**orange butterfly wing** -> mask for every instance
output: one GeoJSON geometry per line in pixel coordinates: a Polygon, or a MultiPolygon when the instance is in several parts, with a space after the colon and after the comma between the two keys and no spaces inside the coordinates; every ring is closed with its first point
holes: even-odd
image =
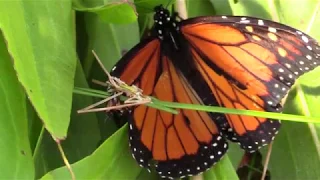
{"type": "MultiPolygon", "coordinates": [[[[248,17],[224,17],[208,17],[189,19],[182,22],[181,31],[189,45],[189,51],[195,64],[210,88],[215,98],[213,102],[217,101],[221,105],[230,108],[245,109],[265,111],[281,111],[281,101],[299,76],[313,69],[320,64],[319,56],[320,52],[319,47],[315,41],[310,37],[290,27],[269,21],[248,17]]],[[[248,151],[255,151],[263,145],[270,143],[280,127],[279,121],[275,121],[264,118],[234,115],[226,115],[226,119],[224,118],[217,119],[218,124],[226,136],[232,140],[239,142],[242,148],[248,151]]],[[[207,98],[207,94],[198,93],[202,99],[207,98]]],[[[202,92],[200,90],[193,86],[197,92],[202,92]]],[[[210,105],[210,101],[206,103],[210,105]]]]}
{"type": "MultiPolygon", "coordinates": [[[[209,114],[205,112],[186,110],[182,110],[176,115],[142,105],[135,108],[129,122],[129,139],[132,155],[141,166],[151,168],[150,160],[154,160],[157,172],[163,177],[173,178],[197,174],[209,168],[221,158],[225,153],[228,147],[226,141],[220,135],[217,127],[209,114]]],[[[118,77],[129,84],[134,84],[141,88],[144,94],[153,96],[161,100],[175,102],[194,104],[203,104],[198,96],[194,91],[184,76],[175,67],[167,56],[161,55],[160,41],[156,39],[154,40],[148,40],[140,46],[133,50],[134,53],[126,55],[124,59],[117,64],[112,74],[118,77]]]]}

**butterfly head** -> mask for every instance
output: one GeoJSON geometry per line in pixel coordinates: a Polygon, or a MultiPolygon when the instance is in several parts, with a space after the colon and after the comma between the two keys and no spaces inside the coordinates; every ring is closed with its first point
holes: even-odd
{"type": "Polygon", "coordinates": [[[169,10],[166,9],[161,5],[155,7],[154,22],[159,25],[164,25],[172,21],[171,20],[171,19],[169,10]]]}
{"type": "Polygon", "coordinates": [[[154,10],[155,11],[154,18],[154,26],[155,32],[157,35],[159,39],[164,40],[169,38],[167,37],[172,37],[170,38],[171,40],[169,41],[172,41],[172,38],[175,39],[174,33],[175,35],[179,30],[178,23],[176,19],[176,15],[175,13],[172,17],[168,9],[165,8],[161,5],[158,6],[156,6],[154,10]]]}

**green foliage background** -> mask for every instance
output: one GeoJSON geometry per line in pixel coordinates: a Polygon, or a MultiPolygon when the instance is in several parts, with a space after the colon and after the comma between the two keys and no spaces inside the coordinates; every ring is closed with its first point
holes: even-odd
{"type": "MultiPolygon", "coordinates": [[[[0,165],[0,179],[71,179],[70,173],[65,167],[55,141],[62,141],[63,148],[75,174],[78,179],[157,179],[156,173],[150,173],[139,167],[131,157],[127,141],[127,126],[120,129],[102,113],[76,114],[77,110],[97,101],[97,99],[72,94],[74,86],[100,88],[91,83],[91,79],[106,80],[105,76],[100,70],[91,53],[92,49],[96,51],[106,67],[110,69],[125,52],[138,43],[141,35],[146,27],[150,26],[152,18],[152,10],[155,5],[168,3],[167,0],[135,0],[139,16],[139,20],[131,6],[119,0],[61,0],[33,1],[23,0],[13,1],[5,0],[0,2],[0,165]]],[[[204,15],[244,15],[276,20],[306,32],[316,39],[320,41],[320,25],[319,0],[236,0],[186,0],[189,17],[204,15]]],[[[320,126],[315,124],[283,122],[283,126],[274,143],[269,168],[273,179],[320,179],[320,126]]],[[[299,79],[300,85],[291,91],[284,110],[288,113],[319,117],[320,72],[319,68],[299,79]]],[[[233,143],[227,156],[209,171],[204,174],[204,179],[237,179],[236,170],[243,152],[233,143]]]]}

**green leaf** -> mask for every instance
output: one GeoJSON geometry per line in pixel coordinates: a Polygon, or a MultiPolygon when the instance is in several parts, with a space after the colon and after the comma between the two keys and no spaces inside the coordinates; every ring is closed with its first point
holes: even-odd
{"type": "Polygon", "coordinates": [[[213,6],[210,2],[211,1],[196,1],[188,0],[190,1],[185,1],[187,2],[187,6],[188,18],[195,17],[199,16],[199,12],[201,12],[201,16],[208,16],[213,15],[215,14],[215,10],[213,6]]]}
{"type": "MultiPolygon", "coordinates": [[[[315,170],[320,168],[320,140],[319,142],[320,133],[319,124],[284,122],[274,143],[269,167],[270,167],[271,174],[273,179],[281,179],[286,178],[293,179],[318,179],[320,176],[320,172],[315,170]]],[[[319,68],[314,71],[303,76],[300,79],[301,84],[297,85],[288,96],[284,112],[295,114],[301,114],[316,117],[320,117],[319,106],[319,101],[316,96],[320,91],[320,70],[319,68]]]]}
{"type": "Polygon", "coordinates": [[[139,12],[139,15],[147,13],[153,13],[156,6],[163,5],[163,7],[167,8],[171,5],[175,3],[176,0],[136,0],[134,1],[138,12],[139,12]]]}
{"type": "MultiPolygon", "coordinates": [[[[73,96],[73,103],[72,108],[71,121],[67,140],[62,142],[63,148],[67,150],[65,152],[70,162],[74,162],[92,153],[98,146],[101,138],[99,132],[99,126],[97,117],[95,113],[79,114],[76,111],[80,109],[89,105],[93,103],[93,99],[89,97],[80,96],[75,94],[73,96]]],[[[88,87],[84,74],[81,67],[80,63],[77,63],[77,67],[75,79],[75,85],[83,87],[88,87]]]]}
{"type": "MultiPolygon", "coordinates": [[[[314,129],[315,125],[317,128],[318,126],[314,124],[298,123],[288,122],[284,122],[280,131],[274,143],[271,157],[269,166],[271,173],[273,179],[281,179],[286,178],[293,179],[316,179],[320,176],[319,171],[315,170],[320,168],[319,134],[319,130],[314,129]]],[[[313,96],[310,100],[307,93],[301,93],[296,87],[290,94],[291,97],[287,104],[285,111],[296,114],[305,114],[306,109],[300,101],[306,101],[307,107],[310,111],[312,116],[319,116],[319,109],[311,107],[319,107],[317,106],[312,106],[313,102],[317,101],[313,96]]],[[[319,93],[319,85],[317,89],[319,93]]]]}
{"type": "MultiPolygon", "coordinates": [[[[78,114],[76,111],[93,103],[92,98],[73,94],[73,103],[70,126],[68,133],[68,138],[64,141],[62,141],[62,146],[65,153],[70,163],[76,162],[89,155],[99,146],[99,142],[101,138],[99,133],[99,129],[96,114],[92,113],[82,114],[78,114]]],[[[59,167],[64,166],[64,162],[62,160],[61,155],[57,148],[57,145],[52,139],[48,133],[43,133],[45,134],[41,134],[38,140],[39,146],[34,155],[34,159],[36,168],[36,178],[39,178],[45,174],[49,171],[59,167]]],[[[75,78],[75,85],[83,87],[88,87],[81,66],[78,62],[75,78]]]]}
{"type": "Polygon", "coordinates": [[[271,173],[272,179],[278,180],[285,179],[299,180],[302,179],[319,179],[320,175],[318,170],[320,167],[318,150],[312,136],[313,136],[309,128],[308,124],[302,123],[284,122],[278,136],[276,138],[273,145],[272,152],[269,164],[269,169],[271,173]]]}
{"type": "Polygon", "coordinates": [[[78,0],[76,1],[77,0],[73,1],[73,9],[78,10],[76,11],[91,12],[96,13],[103,21],[111,23],[117,23],[121,24],[126,23],[130,23],[136,21],[137,17],[133,4],[129,4],[124,1],[123,2],[119,1],[116,2],[111,0],[107,2],[102,5],[100,5],[93,7],[87,6],[84,4],[91,4],[95,3],[89,1],[84,3],[78,0]]]}
{"type": "Polygon", "coordinates": [[[88,43],[87,52],[82,62],[85,73],[87,77],[92,76],[91,73],[95,73],[98,71],[100,77],[94,76],[89,78],[100,78],[100,80],[107,78],[105,74],[101,74],[102,70],[95,61],[92,52],[94,50],[107,69],[111,69],[112,66],[121,58],[122,54],[126,52],[139,42],[139,34],[137,24],[137,22],[132,23],[124,25],[119,25],[104,23],[99,20],[99,17],[93,14],[86,14],[84,18],[86,25],[86,29],[88,36],[88,43]]]}
{"type": "Polygon", "coordinates": [[[155,172],[153,170],[151,173],[146,169],[144,168],[137,177],[136,180],[140,180],[151,179],[160,179],[159,175],[155,172]]]}
{"type": "Polygon", "coordinates": [[[0,26],[7,42],[8,50],[12,57],[14,66],[19,80],[24,88],[32,104],[35,108],[45,126],[54,138],[61,139],[66,137],[68,125],[69,125],[74,74],[76,65],[76,58],[74,41],[73,16],[71,8],[71,1],[67,0],[63,1],[0,1],[0,26]]]}
{"type": "MultiPolygon", "coordinates": [[[[91,87],[105,91],[104,87],[99,86],[90,82],[93,78],[104,82],[107,78],[106,74],[103,72],[94,57],[93,58],[92,50],[94,50],[106,68],[110,70],[115,63],[121,58],[122,54],[126,52],[139,42],[139,33],[138,29],[137,22],[132,23],[124,25],[116,24],[105,23],[99,20],[99,18],[96,14],[89,13],[84,16],[82,20],[85,24],[85,28],[88,39],[86,51],[82,60],[82,65],[86,76],[91,87]]],[[[108,137],[118,129],[114,121],[107,119],[106,121],[106,112],[102,112],[97,114],[99,121],[100,126],[99,126],[102,137],[108,137]]]]}
{"type": "Polygon", "coordinates": [[[34,179],[34,167],[32,161],[32,156],[31,149],[29,144],[27,111],[26,108],[26,96],[18,81],[12,65],[12,60],[9,55],[1,31],[0,32],[0,103],[0,140],[1,144],[0,151],[0,179],[34,179]]]}
{"type": "MultiPolygon", "coordinates": [[[[99,57],[109,70],[121,56],[123,52],[129,49],[138,42],[139,38],[138,28],[135,23],[127,25],[119,25],[107,24],[100,21],[98,16],[91,13],[84,16],[82,20],[86,23],[87,28],[88,42],[87,51],[83,54],[84,58],[82,61],[86,75],[90,81],[93,79],[106,80],[106,75],[101,72],[101,68],[97,66],[96,62],[93,58],[91,50],[95,50],[99,57]]],[[[92,155],[77,162],[72,166],[77,178],[98,179],[96,178],[106,177],[114,179],[119,179],[111,177],[123,177],[127,179],[133,177],[137,177],[142,169],[138,166],[136,162],[132,159],[131,154],[128,148],[127,133],[122,129],[119,133],[119,131],[102,144],[92,155]],[[132,172],[131,174],[122,173],[123,171],[132,172]],[[87,172],[83,171],[83,168],[87,169],[87,172]],[[136,168],[136,170],[132,171],[131,170],[136,168]],[[113,162],[116,165],[112,165],[113,162]]],[[[106,136],[114,131],[114,127],[110,127],[111,121],[105,120],[105,113],[98,113],[105,122],[100,124],[101,136],[106,136]]],[[[51,173],[49,173],[43,178],[70,178],[69,172],[65,169],[61,170],[61,174],[55,170],[51,173]]],[[[83,116],[82,114],[77,117],[83,116]]]]}
{"type": "Polygon", "coordinates": [[[240,0],[235,3],[235,1],[234,0],[222,1],[211,0],[209,1],[213,4],[217,14],[222,15],[228,15],[247,16],[251,16],[269,19],[271,19],[271,15],[269,7],[268,1],[262,0],[240,0]]]}
{"type": "Polygon", "coordinates": [[[296,28],[311,35],[315,38],[319,40],[320,40],[320,32],[318,27],[320,26],[320,12],[319,14],[320,9],[320,5],[319,1],[313,0],[303,1],[303,5],[301,5],[302,1],[293,1],[289,3],[285,0],[275,0],[275,6],[280,22],[281,22],[296,28]],[[295,13],[295,12],[299,12],[300,13],[295,13]]]}
{"type": "MultiPolygon", "coordinates": [[[[131,154],[128,149],[128,136],[127,132],[128,130],[127,126],[124,126],[101,145],[94,153],[75,163],[71,166],[76,177],[83,179],[133,179],[137,177],[140,173],[142,169],[137,164],[131,156],[131,154]]],[[[70,174],[66,167],[62,167],[50,172],[40,179],[70,179],[70,174]]]]}
{"type": "Polygon", "coordinates": [[[214,166],[208,171],[204,173],[204,179],[210,180],[215,179],[224,180],[228,180],[230,179],[235,180],[239,179],[237,174],[228,156],[225,156],[214,166]]]}

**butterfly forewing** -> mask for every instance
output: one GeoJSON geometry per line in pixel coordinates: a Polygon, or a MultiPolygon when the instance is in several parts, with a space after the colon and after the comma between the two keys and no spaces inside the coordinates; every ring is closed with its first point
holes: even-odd
{"type": "MultiPolygon", "coordinates": [[[[189,47],[184,51],[191,51],[191,53],[196,65],[209,86],[214,96],[213,101],[217,101],[221,105],[230,108],[280,112],[282,107],[281,101],[288,92],[299,76],[315,68],[320,62],[318,51],[319,46],[311,37],[299,31],[284,25],[270,21],[247,17],[231,17],[223,16],[221,17],[207,17],[190,19],[182,22],[181,31],[184,37],[188,41],[189,47]]],[[[226,115],[226,118],[221,118],[215,121],[220,125],[221,131],[231,140],[239,142],[242,148],[248,151],[255,151],[263,145],[270,143],[278,132],[280,125],[279,121],[262,118],[236,115],[226,115]]],[[[203,99],[208,97],[208,94],[199,93],[199,96],[203,99]]],[[[209,100],[206,104],[210,104],[209,100]]]]}

